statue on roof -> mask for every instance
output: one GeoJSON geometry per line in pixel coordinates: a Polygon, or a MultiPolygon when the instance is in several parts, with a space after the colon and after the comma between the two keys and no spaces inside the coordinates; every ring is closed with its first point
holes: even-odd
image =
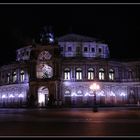
{"type": "Polygon", "coordinates": [[[53,44],[54,42],[54,35],[53,35],[51,26],[47,27],[48,26],[45,26],[42,31],[40,35],[40,42],[43,44],[53,44]]]}

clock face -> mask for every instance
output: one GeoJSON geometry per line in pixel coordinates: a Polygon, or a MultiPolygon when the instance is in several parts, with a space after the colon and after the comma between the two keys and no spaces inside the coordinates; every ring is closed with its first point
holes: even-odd
{"type": "Polygon", "coordinates": [[[43,51],[39,54],[39,58],[38,56],[39,60],[44,61],[45,60],[49,60],[51,58],[51,54],[47,51],[43,51]]]}

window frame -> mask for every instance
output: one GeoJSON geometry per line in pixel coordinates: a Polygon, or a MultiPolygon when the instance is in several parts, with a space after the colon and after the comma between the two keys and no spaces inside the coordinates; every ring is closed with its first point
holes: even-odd
{"type": "Polygon", "coordinates": [[[64,68],[64,80],[70,80],[71,78],[70,73],[71,69],[69,68],[64,68]]]}
{"type": "Polygon", "coordinates": [[[100,68],[99,70],[98,77],[99,75],[99,80],[105,80],[105,72],[104,68],[100,68]]]}
{"type": "Polygon", "coordinates": [[[77,69],[76,67],[76,73],[75,71],[76,76],[76,80],[82,80],[82,68],[78,67],[77,69]]]}

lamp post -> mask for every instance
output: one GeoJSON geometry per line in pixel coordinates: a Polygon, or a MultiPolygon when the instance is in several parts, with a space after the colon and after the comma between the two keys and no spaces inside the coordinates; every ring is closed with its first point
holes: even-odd
{"type": "Polygon", "coordinates": [[[97,110],[96,101],[96,91],[100,89],[100,86],[98,84],[94,83],[90,86],[90,89],[93,90],[94,96],[93,110],[95,112],[99,111],[97,110]]]}

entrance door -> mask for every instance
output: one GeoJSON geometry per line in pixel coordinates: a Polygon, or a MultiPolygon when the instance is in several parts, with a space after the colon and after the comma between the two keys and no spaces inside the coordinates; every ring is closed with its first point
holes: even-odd
{"type": "Polygon", "coordinates": [[[44,87],[40,87],[38,90],[38,103],[39,107],[43,107],[47,106],[49,100],[48,95],[49,95],[49,91],[48,88],[44,87]]]}

